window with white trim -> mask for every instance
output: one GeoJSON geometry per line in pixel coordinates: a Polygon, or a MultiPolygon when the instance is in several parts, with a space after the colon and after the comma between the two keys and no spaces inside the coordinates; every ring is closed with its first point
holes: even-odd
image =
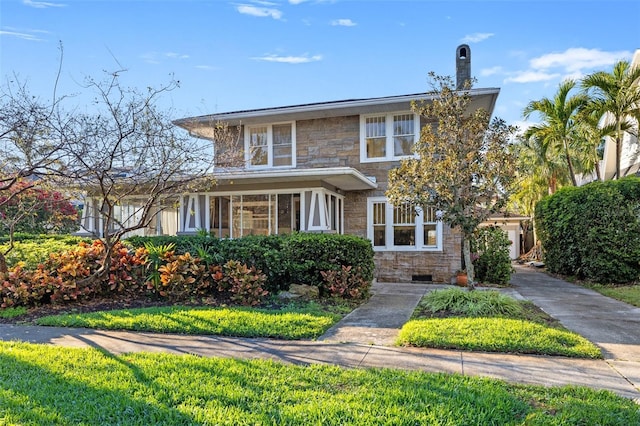
{"type": "Polygon", "coordinates": [[[403,251],[438,251],[442,249],[442,223],[438,218],[435,208],[431,207],[421,209],[409,205],[393,206],[383,197],[368,198],[367,222],[368,226],[367,234],[372,243],[375,250],[382,251],[386,250],[403,251]]]}
{"type": "Polygon", "coordinates": [[[246,160],[249,167],[295,167],[295,122],[290,123],[285,123],[264,125],[248,126],[245,130],[245,152],[248,154],[246,160]]]}
{"type": "Polygon", "coordinates": [[[360,130],[361,138],[361,162],[384,161],[389,161],[413,155],[413,145],[418,140],[419,134],[419,116],[413,113],[407,112],[403,113],[398,113],[361,116],[360,130]]]}

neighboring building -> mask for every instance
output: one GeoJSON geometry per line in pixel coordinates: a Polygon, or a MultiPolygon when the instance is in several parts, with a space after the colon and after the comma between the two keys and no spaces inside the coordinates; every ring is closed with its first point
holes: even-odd
{"type": "MultiPolygon", "coordinates": [[[[195,136],[207,139],[211,136],[211,127],[222,122],[240,130],[238,151],[244,152],[245,167],[220,169],[215,175],[216,185],[178,196],[178,210],[164,210],[153,233],[171,233],[171,222],[176,224],[175,233],[195,233],[203,229],[221,237],[239,237],[251,234],[280,234],[294,231],[354,234],[371,240],[375,251],[376,278],[381,281],[407,282],[412,280],[448,282],[461,263],[461,238],[459,233],[440,222],[434,209],[418,211],[407,206],[392,206],[385,197],[389,170],[398,166],[401,159],[412,155],[412,146],[419,138],[421,127],[430,123],[411,111],[411,101],[429,101],[429,94],[417,94],[308,104],[232,112],[180,119],[174,122],[195,136]]],[[[472,109],[483,108],[492,113],[499,92],[499,88],[472,89],[472,109]]],[[[470,50],[463,44],[456,49],[457,80],[470,78],[470,50]]]]}
{"type": "MultiPolygon", "coordinates": [[[[625,132],[623,138],[620,168],[622,177],[639,174],[640,172],[640,146],[638,142],[638,123],[636,123],[636,128],[633,133],[629,132],[625,132]]],[[[616,144],[614,138],[607,137],[604,142],[603,158],[600,162],[601,178],[604,180],[610,180],[616,178],[616,144]]],[[[580,184],[591,182],[597,179],[595,172],[589,175],[579,176],[580,184]]],[[[640,67],[640,49],[636,49],[631,64],[632,67],[640,67]]],[[[603,120],[607,119],[606,115],[603,120]]]]}

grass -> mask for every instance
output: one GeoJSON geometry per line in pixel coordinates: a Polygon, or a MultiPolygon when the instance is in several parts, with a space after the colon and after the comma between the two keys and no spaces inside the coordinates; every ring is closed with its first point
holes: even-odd
{"type": "Polygon", "coordinates": [[[602,358],[600,350],[587,340],[577,334],[548,327],[528,321],[499,318],[439,318],[424,320],[414,320],[407,323],[402,329],[398,338],[398,344],[411,346],[498,352],[555,355],[585,358],[602,358]]]}
{"type": "Polygon", "coordinates": [[[4,308],[0,309],[0,318],[14,318],[24,314],[29,310],[25,307],[10,307],[8,308],[4,308]]]}
{"type": "Polygon", "coordinates": [[[632,285],[620,286],[596,284],[581,284],[586,287],[596,291],[603,295],[632,305],[640,308],[640,285],[632,285]]]}
{"type": "Polygon", "coordinates": [[[494,291],[477,291],[471,292],[458,289],[435,290],[426,295],[418,306],[411,320],[403,326],[397,340],[397,345],[497,352],[555,355],[585,358],[602,358],[601,350],[584,338],[561,327],[554,321],[527,302],[521,302],[494,291]]]}
{"type": "Polygon", "coordinates": [[[265,337],[287,339],[317,338],[341,318],[341,314],[328,311],[318,304],[311,303],[303,307],[291,307],[275,310],[240,308],[216,308],[176,306],[128,309],[88,313],[66,314],[43,317],[35,321],[38,325],[93,328],[98,329],[146,331],[152,332],[234,336],[241,337],[265,337]]]}
{"type": "Polygon", "coordinates": [[[495,379],[383,369],[344,369],[333,366],[291,366],[271,361],[204,358],[188,355],[152,354],[133,354],[114,356],[95,349],[62,348],[53,346],[0,342],[0,425],[190,425],[213,424],[246,425],[289,425],[306,424],[339,425],[357,424],[376,425],[490,425],[554,425],[577,424],[623,425],[640,424],[640,412],[636,404],[607,391],[597,391],[581,387],[554,388],[508,384],[495,379]]]}

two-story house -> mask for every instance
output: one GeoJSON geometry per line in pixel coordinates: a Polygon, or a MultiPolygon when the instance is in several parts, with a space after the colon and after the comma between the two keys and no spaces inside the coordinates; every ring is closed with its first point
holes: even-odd
{"type": "MultiPolygon", "coordinates": [[[[294,232],[325,232],[353,234],[370,239],[375,252],[376,278],[381,281],[407,282],[413,280],[447,282],[460,266],[461,240],[459,233],[439,221],[435,209],[418,211],[408,206],[392,206],[385,197],[389,170],[398,166],[400,159],[413,155],[412,146],[419,138],[421,126],[429,125],[428,119],[415,114],[411,107],[412,101],[429,101],[430,94],[420,93],[406,95],[315,103],[222,113],[181,119],[174,122],[195,136],[210,139],[212,126],[223,122],[239,131],[237,151],[244,153],[243,167],[225,168],[216,173],[214,186],[179,196],[176,225],[157,226],[162,233],[194,233],[205,230],[221,237],[236,238],[251,234],[278,234],[294,232]]],[[[499,92],[497,88],[471,89],[472,109],[483,108],[492,113],[499,92]]],[[[461,45],[456,50],[457,77],[459,82],[470,78],[470,53],[468,45],[461,45]]],[[[173,222],[169,216],[160,221],[173,222]]]]}

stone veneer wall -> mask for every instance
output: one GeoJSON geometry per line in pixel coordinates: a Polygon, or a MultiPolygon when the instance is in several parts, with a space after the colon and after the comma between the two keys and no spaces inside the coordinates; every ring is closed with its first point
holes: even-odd
{"type": "MultiPolygon", "coordinates": [[[[384,196],[387,187],[389,170],[398,166],[399,162],[374,162],[360,163],[359,115],[321,119],[296,121],[297,168],[330,167],[354,167],[366,176],[375,178],[378,185],[377,190],[350,192],[345,193],[344,212],[345,233],[367,238],[367,198],[371,197],[384,196]]],[[[455,271],[460,268],[461,250],[461,238],[459,233],[444,224],[443,235],[443,250],[438,252],[376,252],[375,257],[376,269],[375,276],[378,281],[391,282],[412,282],[412,275],[431,275],[433,282],[449,283],[455,271]]]]}
{"type": "Polygon", "coordinates": [[[333,167],[350,167],[359,168],[359,116],[349,116],[331,118],[296,121],[296,141],[297,155],[296,160],[298,168],[333,167]]]}

